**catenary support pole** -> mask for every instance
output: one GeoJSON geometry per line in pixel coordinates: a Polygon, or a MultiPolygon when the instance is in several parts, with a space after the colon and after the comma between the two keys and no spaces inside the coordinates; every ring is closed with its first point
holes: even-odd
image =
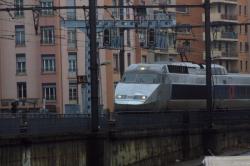
{"type": "Polygon", "coordinates": [[[207,111],[209,111],[211,115],[212,108],[213,110],[212,105],[213,101],[212,94],[212,83],[211,62],[211,36],[210,24],[211,26],[210,19],[210,0],[205,0],[205,5],[204,3],[205,11],[205,42],[206,60],[206,80],[207,98],[207,111]]]}
{"type": "Polygon", "coordinates": [[[96,35],[96,20],[97,22],[96,15],[96,0],[89,0],[89,20],[90,32],[89,36],[90,40],[90,57],[91,81],[91,110],[92,130],[93,132],[97,132],[98,130],[99,121],[98,112],[98,107],[99,103],[98,96],[98,74],[97,55],[96,35]]]}
{"type": "MultiPolygon", "coordinates": [[[[121,48],[119,54],[119,59],[120,75],[121,79],[124,73],[125,68],[124,63],[124,58],[125,54],[124,45],[125,44],[124,41],[124,33],[125,29],[124,28],[120,28],[119,35],[120,33],[121,42],[120,42],[121,44],[121,48]]],[[[120,20],[124,20],[124,8],[121,8],[119,9],[120,13],[120,20]]],[[[123,6],[123,2],[124,4],[123,0],[119,0],[119,6],[123,6]]]]}
{"type": "Polygon", "coordinates": [[[207,100],[207,112],[206,110],[208,117],[207,128],[203,130],[203,134],[204,152],[205,155],[211,155],[210,153],[214,151],[214,150],[212,143],[213,137],[212,130],[213,132],[212,125],[212,115],[213,107],[212,102],[213,104],[212,91],[212,83],[211,60],[211,34],[210,30],[211,26],[210,19],[210,0],[205,0],[204,6],[205,12],[205,41],[206,61],[206,80],[207,100]]]}

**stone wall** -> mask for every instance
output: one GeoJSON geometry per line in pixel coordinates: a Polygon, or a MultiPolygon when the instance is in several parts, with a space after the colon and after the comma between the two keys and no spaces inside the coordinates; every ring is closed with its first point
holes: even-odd
{"type": "Polygon", "coordinates": [[[110,134],[103,137],[99,137],[95,138],[89,137],[75,139],[75,141],[73,136],[71,141],[55,140],[52,139],[48,141],[39,142],[40,138],[35,141],[23,141],[19,144],[2,144],[0,150],[0,165],[7,166],[79,166],[94,165],[92,163],[102,163],[97,166],[148,166],[165,166],[175,162],[196,158],[203,156],[208,146],[210,152],[216,155],[226,149],[233,147],[244,147],[249,146],[250,134],[248,129],[241,130],[239,129],[233,130],[225,129],[205,131],[188,129],[190,130],[167,130],[169,131],[164,130],[143,132],[137,131],[133,133],[129,133],[122,132],[118,134],[110,134]],[[88,142],[92,141],[92,145],[88,142]],[[204,141],[209,140],[208,143],[204,141]]]}

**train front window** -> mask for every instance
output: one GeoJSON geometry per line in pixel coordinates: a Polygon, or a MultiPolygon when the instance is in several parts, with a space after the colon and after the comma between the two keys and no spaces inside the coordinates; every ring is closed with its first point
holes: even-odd
{"type": "Polygon", "coordinates": [[[122,79],[122,82],[129,83],[135,83],[136,81],[136,74],[134,73],[125,73],[125,74],[122,79]]]}
{"type": "Polygon", "coordinates": [[[122,82],[127,83],[132,83],[149,84],[158,84],[160,81],[160,74],[154,73],[143,73],[139,72],[141,73],[125,73],[124,78],[123,76],[122,82]]]}

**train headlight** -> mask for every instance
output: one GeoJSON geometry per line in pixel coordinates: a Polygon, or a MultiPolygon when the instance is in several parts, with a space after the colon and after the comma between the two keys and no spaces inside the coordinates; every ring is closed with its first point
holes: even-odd
{"type": "Polygon", "coordinates": [[[134,99],[142,100],[146,100],[147,98],[147,96],[143,95],[136,95],[135,94],[134,99]]]}
{"type": "Polygon", "coordinates": [[[126,97],[126,95],[116,95],[116,99],[125,99],[126,97]]]}
{"type": "Polygon", "coordinates": [[[143,67],[140,67],[140,70],[145,70],[147,68],[143,67]]]}

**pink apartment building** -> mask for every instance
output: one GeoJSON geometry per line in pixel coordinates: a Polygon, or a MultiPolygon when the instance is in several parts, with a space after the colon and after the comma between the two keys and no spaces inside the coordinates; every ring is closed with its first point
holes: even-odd
{"type": "MultiPolygon", "coordinates": [[[[58,17],[54,16],[52,10],[43,10],[40,15],[38,28],[37,32],[35,32],[32,14],[32,11],[23,11],[21,10],[13,12],[2,12],[0,16],[1,21],[0,32],[3,37],[0,40],[0,77],[1,75],[0,84],[0,97],[3,106],[6,100],[21,99],[28,99],[33,102],[34,100],[40,105],[43,97],[46,101],[47,108],[52,111],[61,110],[62,104],[61,95],[62,97],[61,73],[60,38],[57,37],[60,35],[60,23],[58,17]]],[[[15,0],[14,2],[10,1],[6,2],[15,6],[34,5],[50,6],[53,5],[59,5],[59,1],[41,1],[40,3],[37,1],[32,1],[15,0]]]]}
{"type": "MultiPolygon", "coordinates": [[[[10,108],[11,101],[18,99],[24,99],[32,103],[35,102],[37,108],[42,108],[44,102],[48,111],[54,111],[62,113],[67,113],[72,110],[77,110],[81,112],[85,112],[87,107],[88,100],[85,95],[86,87],[81,85],[77,84],[77,75],[87,75],[86,66],[86,38],[85,31],[75,28],[70,28],[62,27],[60,23],[63,19],[72,20],[78,19],[85,20],[84,10],[75,10],[63,10],[59,11],[47,10],[40,11],[39,21],[37,23],[37,32],[35,31],[32,11],[2,12],[0,15],[0,91],[0,108],[10,108]]],[[[108,49],[101,46],[98,50],[99,54],[99,63],[104,65],[100,65],[100,104],[106,109],[113,110],[114,87],[116,82],[120,80],[119,69],[119,49],[108,49]]],[[[21,0],[15,0],[14,2],[10,1],[5,5],[23,6],[32,5],[50,6],[71,5],[88,5],[86,0],[82,1],[78,0],[41,0],[40,2],[32,0],[25,1],[21,0]]],[[[134,49],[130,49],[134,45],[133,38],[133,31],[125,30],[124,35],[125,50],[124,57],[125,68],[130,64],[135,62],[134,49]]],[[[99,19],[110,18],[110,12],[117,15],[115,17],[119,18],[119,9],[115,11],[98,10],[98,15],[99,19]]],[[[105,0],[103,1],[98,1],[98,5],[119,5],[118,1],[105,0]]],[[[127,13],[126,19],[130,19],[133,15],[130,10],[124,10],[123,14],[127,13]]],[[[102,44],[102,34],[101,32],[98,41],[102,44]]],[[[30,104],[22,105],[21,103],[20,107],[24,107],[30,104]]],[[[31,104],[32,109],[35,106],[31,104]]]]}

